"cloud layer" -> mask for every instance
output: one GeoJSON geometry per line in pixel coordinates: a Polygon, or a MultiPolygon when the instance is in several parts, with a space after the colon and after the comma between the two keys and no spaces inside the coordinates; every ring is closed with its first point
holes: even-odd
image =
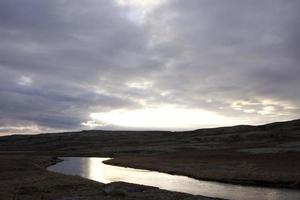
{"type": "Polygon", "coordinates": [[[208,123],[199,113],[199,123],[194,123],[197,116],[193,115],[193,126],[181,125],[175,120],[174,128],[190,129],[204,126],[225,125],[241,123],[259,123],[296,118],[300,115],[300,65],[300,29],[298,25],[300,18],[300,3],[296,0],[241,0],[187,0],[151,1],[121,0],[112,1],[100,0],[53,0],[49,1],[27,0],[1,0],[0,7],[0,134],[23,133],[30,133],[91,128],[131,128],[124,126],[120,127],[112,121],[91,117],[120,112],[140,113],[144,110],[159,110],[164,107],[172,107],[175,111],[184,109],[183,115],[199,110],[217,116],[208,123]]]}

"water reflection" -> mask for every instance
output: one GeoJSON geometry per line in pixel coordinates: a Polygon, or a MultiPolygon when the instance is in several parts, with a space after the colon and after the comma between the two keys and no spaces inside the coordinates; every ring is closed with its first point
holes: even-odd
{"type": "Polygon", "coordinates": [[[295,190],[254,187],[232,185],[207,181],[201,181],[187,177],[174,175],[152,171],[129,168],[113,166],[102,163],[105,160],[110,158],[69,158],[63,158],[64,161],[48,168],[48,170],[71,175],[78,175],[93,180],[104,183],[108,183],[116,181],[120,181],[145,185],[153,186],[168,190],[188,193],[196,195],[201,195],[210,197],[214,197],[237,200],[241,199],[246,200],[291,200],[300,199],[300,191],[295,190]]]}

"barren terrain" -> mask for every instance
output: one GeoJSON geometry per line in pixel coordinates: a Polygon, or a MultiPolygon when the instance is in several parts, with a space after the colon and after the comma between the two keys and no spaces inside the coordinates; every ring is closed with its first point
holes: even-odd
{"type": "MultiPolygon", "coordinates": [[[[117,192],[117,197],[104,192],[105,185],[86,180],[81,178],[56,174],[46,171],[45,167],[53,161],[52,157],[65,156],[92,156],[113,157],[114,159],[106,162],[111,164],[156,170],[176,174],[180,174],[201,179],[242,184],[262,185],[266,186],[279,187],[300,188],[300,120],[286,122],[269,124],[260,126],[240,126],[209,129],[201,129],[193,131],[181,132],[151,131],[84,131],[80,132],[33,135],[20,135],[0,137],[0,189],[0,198],[9,199],[69,199],[64,197],[76,194],[78,199],[118,199],[121,192],[117,192]]],[[[159,199],[161,194],[161,199],[181,199],[187,197],[182,194],[168,192],[146,187],[145,192],[130,194],[121,194],[122,199],[133,199],[140,194],[145,199],[159,199]]],[[[125,186],[124,182],[118,184],[125,186]]]]}

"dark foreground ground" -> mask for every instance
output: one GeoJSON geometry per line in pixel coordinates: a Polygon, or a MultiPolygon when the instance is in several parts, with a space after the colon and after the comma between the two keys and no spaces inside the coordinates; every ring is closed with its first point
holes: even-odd
{"type": "Polygon", "coordinates": [[[15,194],[20,195],[37,195],[34,199],[41,199],[43,193],[45,199],[55,199],[68,200],[68,196],[74,194],[78,195],[77,199],[82,195],[92,199],[124,199],[128,198],[149,199],[183,199],[187,197],[182,194],[166,192],[148,187],[145,192],[128,193],[120,195],[119,192],[112,192],[115,196],[105,193],[104,185],[76,177],[64,176],[45,171],[45,165],[49,164],[49,156],[91,156],[114,157],[115,159],[106,162],[111,164],[156,170],[170,173],[187,175],[195,178],[225,182],[300,189],[300,119],[288,122],[276,123],[259,126],[240,126],[210,129],[202,129],[193,131],[183,132],[141,131],[137,132],[131,131],[86,131],[70,133],[44,134],[32,136],[16,136],[0,137],[0,200],[5,195],[13,200],[15,194]]]}

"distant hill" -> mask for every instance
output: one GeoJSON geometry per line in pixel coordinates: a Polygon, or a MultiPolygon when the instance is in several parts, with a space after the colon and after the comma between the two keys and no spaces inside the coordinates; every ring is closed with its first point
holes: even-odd
{"type": "Polygon", "coordinates": [[[166,152],[173,152],[189,150],[192,151],[201,151],[223,149],[229,149],[248,152],[257,152],[300,151],[300,120],[292,120],[294,121],[280,122],[257,126],[251,126],[243,125],[239,126],[201,129],[190,131],[179,132],[157,131],[110,131],[96,130],[76,132],[57,133],[49,134],[4,136],[0,138],[0,151],[23,151],[42,154],[73,155],[88,154],[93,155],[130,154],[152,154],[166,152]]]}

